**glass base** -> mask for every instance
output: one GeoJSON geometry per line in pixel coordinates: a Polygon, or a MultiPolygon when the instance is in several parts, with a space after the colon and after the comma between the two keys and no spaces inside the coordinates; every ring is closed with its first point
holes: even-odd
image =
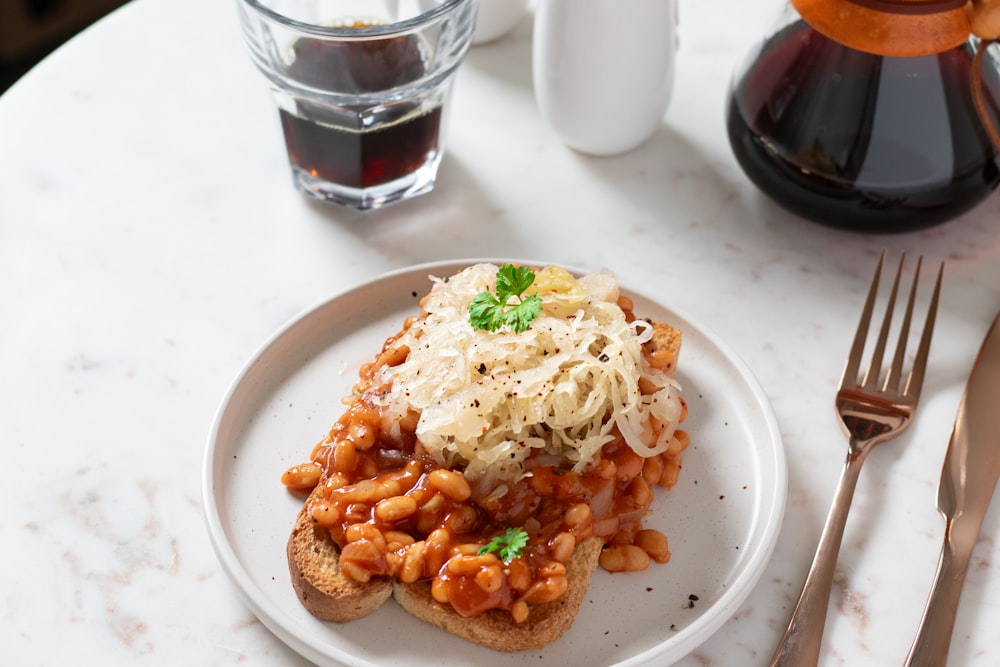
{"type": "Polygon", "coordinates": [[[439,165],[442,156],[439,151],[434,157],[430,159],[413,173],[381,185],[365,188],[355,188],[326,181],[295,165],[291,165],[294,185],[303,193],[317,199],[346,206],[361,211],[374,210],[428,193],[433,190],[439,165]]]}

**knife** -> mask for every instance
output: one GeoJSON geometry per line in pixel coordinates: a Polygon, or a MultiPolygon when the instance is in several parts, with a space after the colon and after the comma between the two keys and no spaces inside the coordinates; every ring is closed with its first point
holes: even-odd
{"type": "Polygon", "coordinates": [[[960,404],[945,459],[938,490],[938,509],[946,521],[944,540],[933,584],[918,631],[905,662],[906,667],[942,666],[946,664],[956,613],[971,556],[1000,474],[1000,347],[1000,314],[989,329],[973,367],[960,404]]]}

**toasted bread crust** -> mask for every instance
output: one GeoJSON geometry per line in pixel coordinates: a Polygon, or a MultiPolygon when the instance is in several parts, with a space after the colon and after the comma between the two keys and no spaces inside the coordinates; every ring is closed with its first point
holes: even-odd
{"type": "Polygon", "coordinates": [[[521,624],[515,623],[508,611],[492,610],[475,617],[463,617],[449,605],[439,603],[432,598],[430,582],[407,584],[393,581],[393,597],[410,614],[421,620],[462,638],[501,652],[514,652],[539,648],[558,639],[573,623],[587,591],[603,547],[602,541],[596,538],[589,538],[577,546],[572,557],[566,565],[568,589],[561,597],[551,602],[533,605],[528,619],[521,624]]]}
{"type": "Polygon", "coordinates": [[[375,577],[363,584],[343,575],[339,563],[339,549],[325,528],[314,525],[306,503],[297,518],[287,544],[287,554],[291,581],[300,601],[309,612],[320,619],[342,623],[361,618],[371,613],[381,606],[392,594],[392,585],[387,577],[375,577]]]}
{"type": "Polygon", "coordinates": [[[652,338],[647,344],[647,357],[651,365],[671,376],[675,374],[682,341],[682,333],[680,329],[676,329],[667,324],[660,322],[651,322],[653,329],[652,338]]]}

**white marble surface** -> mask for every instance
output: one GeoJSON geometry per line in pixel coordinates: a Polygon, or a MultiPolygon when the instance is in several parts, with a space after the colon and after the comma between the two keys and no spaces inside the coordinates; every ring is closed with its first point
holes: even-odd
{"type": "MultiPolygon", "coordinates": [[[[790,467],[789,505],[772,563],[748,600],[717,635],[680,663],[685,667],[766,664],[803,578],[839,473],[845,444],[832,409],[833,393],[875,257],[882,247],[948,261],[942,308],[920,415],[905,436],[875,451],[863,472],[841,554],[822,656],[823,665],[898,665],[908,649],[930,584],[944,525],[934,509],[936,483],[957,403],[979,341],[1000,305],[999,198],[945,226],[912,235],[870,236],[834,231],[795,219],[761,197],[738,170],[723,133],[723,104],[730,72],[778,9],[738,0],[681,1],[681,41],[675,94],[660,131],[648,143],[623,157],[590,159],[564,148],[537,115],[530,82],[530,19],[495,44],[476,47],[462,69],[453,105],[450,144],[436,193],[410,203],[367,216],[305,201],[291,189],[275,112],[240,42],[232,1],[135,0],[53,54],[0,99],[0,541],[0,664],[47,665],[98,660],[103,664],[296,665],[304,662],[267,632],[240,601],[212,552],[204,526],[200,486],[203,446],[217,405],[240,366],[271,332],[300,310],[386,270],[424,261],[485,255],[528,256],[588,267],[607,266],[712,328],[746,360],[768,393],[781,425],[790,467]]],[[[1000,664],[1000,508],[988,514],[962,599],[950,665],[1000,664]]]]}

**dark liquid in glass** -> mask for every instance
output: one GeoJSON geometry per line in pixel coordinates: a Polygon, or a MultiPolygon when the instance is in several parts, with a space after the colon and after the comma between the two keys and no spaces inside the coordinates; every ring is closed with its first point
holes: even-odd
{"type": "MultiPolygon", "coordinates": [[[[969,81],[973,54],[972,46],[962,46],[937,55],[914,57],[884,57],[852,50],[825,37],[800,20],[764,43],[751,66],[735,83],[729,98],[727,124],[730,143],[743,170],[762,191],[795,214],[832,226],[876,232],[908,231],[950,220],[982,201],[1000,182],[997,155],[974,108],[969,81]]],[[[995,120],[998,112],[998,78],[995,71],[984,72],[987,102],[995,120]]]]}
{"type": "MultiPolygon", "coordinates": [[[[313,177],[351,188],[368,188],[388,183],[413,173],[431,159],[438,151],[441,106],[421,107],[419,100],[404,100],[382,105],[376,110],[299,100],[295,112],[282,109],[280,115],[289,157],[292,163],[313,177]]],[[[389,89],[415,81],[425,74],[425,66],[419,42],[416,37],[400,37],[382,41],[336,43],[304,39],[295,44],[296,58],[288,74],[299,81],[321,88],[360,94],[389,89]]]]}

